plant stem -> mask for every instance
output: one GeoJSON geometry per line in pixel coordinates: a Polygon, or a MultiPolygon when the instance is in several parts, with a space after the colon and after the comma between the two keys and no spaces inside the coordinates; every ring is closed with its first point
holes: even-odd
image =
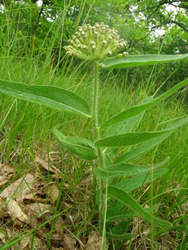
{"type": "MultiPolygon", "coordinates": [[[[99,63],[100,62],[96,61],[94,67],[94,86],[93,105],[93,119],[95,134],[95,140],[99,140],[100,138],[100,133],[98,121],[98,105],[99,85],[99,63]]],[[[104,231],[106,231],[105,228],[105,219],[106,199],[106,195],[107,194],[103,193],[103,190],[106,186],[106,181],[100,180],[99,183],[99,232],[101,236],[103,233],[103,238],[105,238],[104,231]]],[[[97,148],[98,152],[99,162],[99,167],[103,169],[104,167],[104,156],[101,148],[99,147],[97,148]]],[[[104,243],[105,245],[105,241],[104,239],[104,243]]]]}

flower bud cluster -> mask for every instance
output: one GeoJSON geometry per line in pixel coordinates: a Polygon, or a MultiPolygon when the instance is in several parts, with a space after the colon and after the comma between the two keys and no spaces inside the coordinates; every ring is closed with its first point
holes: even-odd
{"type": "MultiPolygon", "coordinates": [[[[125,40],[120,38],[120,37],[115,29],[111,29],[107,24],[106,26],[103,22],[101,23],[97,23],[93,26],[89,25],[90,24],[84,25],[79,27],[77,32],[72,37],[69,41],[69,45],[64,47],[68,55],[77,57],[81,59],[90,60],[101,60],[108,56],[110,56],[116,52],[120,49],[124,48],[127,44],[125,40]]],[[[124,52],[123,56],[127,53],[125,52],[124,52]]]]}

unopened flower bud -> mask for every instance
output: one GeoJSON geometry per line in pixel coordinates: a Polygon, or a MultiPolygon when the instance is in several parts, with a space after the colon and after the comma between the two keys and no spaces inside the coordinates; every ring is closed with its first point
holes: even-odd
{"type": "Polygon", "coordinates": [[[67,54],[71,56],[74,54],[70,51],[67,51],[67,54]]]}
{"type": "Polygon", "coordinates": [[[126,57],[128,54],[128,52],[124,52],[122,53],[123,57],[126,57]]]}
{"type": "Polygon", "coordinates": [[[119,48],[123,48],[125,46],[124,43],[120,43],[119,46],[119,48]]]}
{"type": "Polygon", "coordinates": [[[90,42],[91,45],[95,45],[95,42],[93,41],[90,42]]]}
{"type": "Polygon", "coordinates": [[[103,63],[99,63],[99,67],[102,68],[104,68],[105,65],[103,63]]]}
{"type": "Polygon", "coordinates": [[[71,44],[73,44],[75,42],[72,40],[67,41],[71,44]]]}
{"type": "Polygon", "coordinates": [[[77,39],[76,38],[74,42],[78,44],[80,44],[80,41],[77,39]]]}
{"type": "MultiPolygon", "coordinates": [[[[84,24],[81,28],[81,26],[78,27],[78,31],[72,37],[69,41],[69,46],[64,47],[67,52],[68,55],[71,55],[76,56],[81,59],[96,61],[99,61],[103,59],[108,56],[110,56],[118,51],[118,49],[125,47],[126,43],[123,38],[122,40],[115,29],[110,29],[108,25],[106,25],[103,23],[97,23],[93,26],[84,24]]],[[[126,51],[125,53],[119,55],[116,57],[121,57],[126,55],[126,51]]]]}
{"type": "Polygon", "coordinates": [[[118,54],[117,56],[116,54],[116,59],[119,59],[123,57],[123,54],[118,54]]]}

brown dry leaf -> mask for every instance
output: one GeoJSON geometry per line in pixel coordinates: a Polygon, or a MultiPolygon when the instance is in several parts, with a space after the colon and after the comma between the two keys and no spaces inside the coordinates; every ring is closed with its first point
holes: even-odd
{"type": "Polygon", "coordinates": [[[30,250],[31,248],[30,249],[31,236],[30,235],[28,236],[23,238],[19,243],[19,250],[30,250]]]}
{"type": "Polygon", "coordinates": [[[15,172],[15,168],[6,164],[0,164],[0,188],[4,186],[8,181],[9,183],[10,178],[11,180],[15,172]]]}
{"type": "Polygon", "coordinates": [[[47,202],[47,198],[44,198],[45,195],[46,197],[46,189],[45,185],[44,180],[35,177],[35,181],[36,180],[32,185],[32,193],[36,195],[34,196],[41,199],[42,201],[42,198],[44,203],[47,202]]]}
{"type": "Polygon", "coordinates": [[[44,214],[48,213],[52,213],[52,208],[50,204],[36,203],[32,203],[27,205],[24,207],[24,212],[29,215],[31,216],[32,215],[38,218],[42,217],[44,214]]]}
{"type": "Polygon", "coordinates": [[[58,248],[56,247],[51,246],[50,249],[51,250],[64,250],[64,248],[62,247],[59,248],[58,246],[58,248]]]}
{"type": "Polygon", "coordinates": [[[35,195],[35,193],[32,193],[24,195],[23,194],[22,199],[23,203],[25,204],[34,203],[32,202],[42,203],[46,201],[46,199],[45,198],[41,198],[37,196],[37,192],[35,195]]]}
{"type": "Polygon", "coordinates": [[[57,186],[56,185],[52,185],[49,189],[49,193],[50,199],[52,204],[54,205],[58,198],[59,194],[59,190],[57,186]]]}
{"type": "Polygon", "coordinates": [[[188,202],[184,202],[186,203],[183,203],[181,207],[183,211],[184,214],[187,214],[188,210],[188,202]]]}
{"type": "Polygon", "coordinates": [[[48,249],[45,243],[39,238],[35,235],[34,242],[34,248],[32,249],[39,250],[47,250],[48,249]]]}
{"type": "MultiPolygon", "coordinates": [[[[10,248],[13,250],[30,250],[31,248],[31,235],[30,235],[26,237],[25,237],[15,245],[15,247],[10,248]]],[[[46,250],[48,249],[45,243],[43,242],[35,235],[33,247],[32,249],[41,250],[46,250]]],[[[12,237],[15,236],[15,232],[14,234],[13,232],[12,237]]]]}
{"type": "Polygon", "coordinates": [[[77,249],[76,246],[76,242],[72,237],[70,234],[64,234],[63,238],[64,242],[64,249],[67,250],[76,250],[77,249]]]}
{"type": "Polygon", "coordinates": [[[0,233],[0,241],[1,239],[2,243],[5,243],[6,239],[5,233],[4,235],[1,231],[0,233]]]}
{"type": "MultiPolygon", "coordinates": [[[[86,250],[99,250],[101,249],[101,245],[102,241],[101,236],[97,235],[99,234],[97,233],[93,231],[92,231],[90,235],[86,246],[86,250]]],[[[106,248],[104,249],[108,250],[108,244],[106,240],[106,248]]]]}
{"type": "MultiPolygon", "coordinates": [[[[29,237],[29,236],[26,237],[17,242],[12,246],[9,248],[6,249],[15,250],[29,250],[31,249],[29,245],[31,240],[29,237]]],[[[21,232],[20,233],[20,229],[17,229],[13,227],[11,228],[7,228],[6,226],[6,232],[8,236],[6,241],[7,241],[8,243],[9,239],[13,239],[14,237],[18,237],[21,232]]]]}
{"type": "Polygon", "coordinates": [[[58,232],[53,232],[51,236],[51,241],[55,242],[55,243],[63,241],[63,239],[62,235],[58,232]]]}
{"type": "Polygon", "coordinates": [[[61,216],[59,216],[58,218],[57,216],[56,222],[54,228],[55,229],[53,233],[52,234],[51,239],[52,243],[54,243],[56,245],[60,246],[64,246],[64,222],[61,216]]]}
{"type": "Polygon", "coordinates": [[[5,212],[4,206],[5,204],[5,200],[0,197],[0,218],[2,218],[5,212]]]}
{"type": "Polygon", "coordinates": [[[22,199],[22,196],[28,193],[30,193],[30,187],[34,180],[34,176],[31,174],[27,174],[25,175],[9,185],[0,195],[1,198],[13,198],[13,196],[17,198],[15,199],[19,201],[22,199]]]}
{"type": "Polygon", "coordinates": [[[63,230],[64,226],[64,221],[61,216],[58,216],[56,220],[55,227],[56,231],[57,231],[63,235],[64,229],[63,230]]]}
{"type": "Polygon", "coordinates": [[[18,204],[15,200],[12,200],[8,201],[7,209],[13,222],[17,221],[15,220],[17,219],[22,222],[27,223],[28,223],[28,217],[22,210],[18,204]]]}
{"type": "Polygon", "coordinates": [[[52,173],[58,174],[61,173],[59,169],[58,170],[55,166],[51,166],[39,157],[37,155],[35,159],[35,160],[39,165],[39,166],[43,168],[44,170],[49,171],[52,173]]]}

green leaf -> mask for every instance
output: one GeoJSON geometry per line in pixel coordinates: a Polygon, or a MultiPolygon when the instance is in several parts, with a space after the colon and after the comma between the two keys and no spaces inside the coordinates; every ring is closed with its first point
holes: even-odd
{"type": "MultiPolygon", "coordinates": [[[[139,121],[143,115],[145,113],[143,112],[129,119],[119,123],[117,126],[117,124],[114,126],[108,127],[108,129],[105,129],[104,137],[106,137],[116,135],[122,133],[132,132],[135,126],[138,125],[139,121]]],[[[117,154],[119,149],[117,148],[107,148],[106,153],[106,166],[112,165],[112,163],[117,154]]],[[[141,104],[142,103],[145,103],[150,101],[154,98],[150,97],[145,98],[147,99],[142,100],[141,104]]]]}
{"type": "Polygon", "coordinates": [[[125,208],[124,204],[123,204],[120,202],[116,200],[113,201],[112,200],[108,206],[107,213],[107,218],[110,217],[112,217],[114,213],[118,213],[122,211],[123,211],[124,207],[125,208]]]}
{"type": "MultiPolygon", "coordinates": [[[[130,230],[131,219],[127,220],[129,219],[122,221],[115,223],[114,222],[112,226],[110,225],[106,226],[109,228],[109,233],[115,235],[120,235],[124,236],[122,235],[127,234],[128,230],[130,234],[129,228],[130,230]]],[[[118,249],[120,248],[118,247],[116,243],[117,250],[118,249]]],[[[123,240],[126,241],[126,240],[127,239],[123,240]]],[[[119,244],[120,246],[120,241],[119,244]]]]}
{"type": "Polygon", "coordinates": [[[102,124],[101,128],[104,128],[115,124],[132,117],[146,110],[160,102],[168,97],[187,84],[188,84],[188,79],[185,79],[185,80],[176,85],[166,92],[153,100],[143,104],[134,106],[122,112],[121,112],[110,119],[103,124],[102,124]]]}
{"type": "Polygon", "coordinates": [[[188,123],[188,117],[186,117],[173,124],[174,125],[164,130],[156,131],[145,132],[129,133],[121,134],[109,137],[104,138],[97,141],[95,143],[96,146],[115,147],[124,146],[128,146],[144,142],[157,137],[165,134],[165,133],[173,131],[178,128],[188,123]]]}
{"type": "MultiPolygon", "coordinates": [[[[142,113],[141,113],[130,118],[131,119],[121,121],[118,125],[116,123],[115,126],[108,127],[108,129],[105,129],[104,137],[105,135],[105,137],[119,134],[125,132],[123,133],[131,132],[136,124],[138,124],[139,119],[141,118],[144,113],[143,111],[142,113]]],[[[154,98],[150,96],[140,102],[139,105],[148,103],[152,101],[153,99],[154,98]]]]}
{"type": "Polygon", "coordinates": [[[125,164],[123,163],[110,166],[104,169],[98,169],[100,168],[94,169],[94,171],[95,175],[99,178],[102,179],[106,179],[120,176],[125,177],[137,175],[144,173],[151,172],[151,171],[161,167],[163,166],[169,161],[170,157],[169,157],[162,162],[152,166],[153,165],[145,166],[140,166],[128,164],[125,164]]]}
{"type": "Polygon", "coordinates": [[[172,226],[172,224],[168,222],[157,218],[149,214],[146,210],[141,207],[133,197],[126,192],[120,189],[113,186],[109,186],[108,189],[108,195],[113,198],[121,202],[125,205],[131,208],[131,210],[135,211],[138,215],[146,220],[147,220],[150,224],[152,220],[154,224],[162,228],[168,228],[172,226]]]}
{"type": "MultiPolygon", "coordinates": [[[[123,211],[114,211],[114,212],[111,216],[107,216],[107,220],[105,221],[109,222],[112,222],[119,221],[131,218],[139,217],[138,213],[134,211],[130,210],[125,210],[123,211]]],[[[151,209],[151,207],[149,208],[144,208],[145,211],[148,212],[152,211],[158,208],[159,206],[159,204],[154,205],[151,209]]]]}
{"type": "Polygon", "coordinates": [[[160,64],[162,63],[166,63],[178,60],[183,59],[188,57],[188,54],[167,55],[165,55],[147,54],[143,54],[145,55],[130,55],[123,57],[118,58],[114,57],[108,58],[102,61],[103,65],[104,63],[104,68],[123,68],[139,66],[152,65],[160,64]]]}
{"type": "Polygon", "coordinates": [[[67,136],[63,135],[59,130],[55,129],[53,131],[56,138],[59,142],[61,146],[65,148],[67,150],[77,155],[82,159],[87,160],[92,160],[97,158],[97,150],[93,143],[89,140],[84,138],[67,136]]]}
{"type": "MultiPolygon", "coordinates": [[[[138,176],[136,176],[132,178],[130,178],[122,182],[117,183],[116,182],[115,187],[119,188],[124,191],[129,193],[142,186],[148,183],[151,183],[151,181],[155,181],[158,178],[162,176],[168,172],[168,169],[166,168],[162,168],[155,170],[153,173],[149,172],[150,173],[144,173],[138,176]]],[[[114,212],[114,211],[118,213],[121,212],[124,207],[124,205],[118,201],[116,200],[115,200],[108,206],[107,215],[107,217],[109,217],[113,216],[114,212]]]]}
{"type": "Polygon", "coordinates": [[[173,131],[178,128],[184,126],[182,125],[186,125],[188,122],[188,117],[186,117],[182,119],[176,122],[175,122],[170,126],[166,128],[166,131],[173,131]]]}
{"type": "Polygon", "coordinates": [[[173,133],[173,131],[169,131],[165,133],[164,134],[154,138],[150,140],[144,144],[132,150],[131,150],[117,158],[114,163],[116,164],[124,162],[128,162],[136,158],[149,151],[153,148],[158,145],[167,138],[173,133]]]}
{"type": "Polygon", "coordinates": [[[135,236],[134,234],[130,233],[121,234],[117,234],[106,232],[106,235],[107,239],[122,240],[124,240],[125,241],[130,239],[135,236]]]}
{"type": "Polygon", "coordinates": [[[112,215],[113,216],[107,217],[106,222],[112,222],[119,221],[132,218],[138,217],[138,213],[135,213],[137,212],[130,210],[126,210],[128,211],[119,211],[117,214],[116,212],[112,215]]]}
{"type": "Polygon", "coordinates": [[[129,133],[121,134],[101,139],[96,142],[95,143],[96,146],[111,147],[128,146],[144,142],[145,141],[152,139],[166,133],[165,129],[164,131],[144,132],[129,133]]]}
{"type": "Polygon", "coordinates": [[[171,126],[166,129],[166,133],[162,134],[164,135],[159,135],[158,137],[154,137],[156,138],[150,140],[144,144],[122,155],[114,162],[115,164],[125,162],[127,162],[147,152],[153,148],[158,145],[169,136],[174,132],[174,130],[188,123],[188,118],[184,118],[176,122],[171,126]]]}
{"type": "Polygon", "coordinates": [[[6,81],[4,80],[0,80],[0,92],[12,96],[12,97],[20,99],[39,104],[52,108],[81,115],[87,117],[91,117],[90,115],[90,111],[88,105],[85,100],[81,98],[75,94],[69,91],[59,88],[51,86],[42,86],[28,85],[15,82],[6,81]]]}
{"type": "Polygon", "coordinates": [[[134,177],[125,181],[115,184],[116,187],[119,188],[124,191],[129,193],[134,190],[138,188],[138,187],[142,187],[142,186],[155,180],[163,175],[168,172],[168,169],[164,168],[163,168],[155,170],[152,174],[151,172],[140,174],[142,175],[136,176],[134,177]]]}

